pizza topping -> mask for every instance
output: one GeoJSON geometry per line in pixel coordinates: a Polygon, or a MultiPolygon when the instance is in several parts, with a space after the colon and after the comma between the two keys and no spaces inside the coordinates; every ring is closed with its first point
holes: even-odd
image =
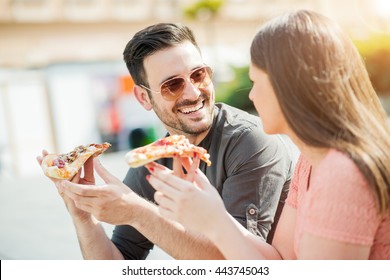
{"type": "Polygon", "coordinates": [[[53,166],[57,166],[58,168],[62,168],[64,167],[66,163],[63,159],[59,158],[55,159],[53,162],[53,166]]]}
{"type": "Polygon", "coordinates": [[[165,138],[163,138],[158,140],[155,142],[151,144],[154,146],[162,146],[171,145],[172,143],[173,142],[169,140],[171,139],[165,138]]]}
{"type": "Polygon", "coordinates": [[[88,149],[84,146],[81,145],[77,147],[72,151],[66,154],[64,154],[59,156],[59,160],[70,163],[74,162],[74,161],[78,156],[81,153],[85,152],[88,149]]]}
{"type": "Polygon", "coordinates": [[[102,152],[107,149],[110,145],[111,144],[105,143],[103,144],[91,144],[87,146],[85,146],[81,145],[77,147],[72,151],[66,154],[62,154],[58,156],[58,158],[53,161],[53,166],[57,166],[59,168],[64,168],[67,163],[70,164],[74,162],[80,155],[81,154],[88,152],[93,153],[97,150],[101,150],[102,152]]]}
{"type": "Polygon", "coordinates": [[[207,165],[211,165],[209,158],[210,156],[204,148],[191,144],[185,136],[181,135],[173,135],[160,139],[148,145],[134,149],[126,154],[126,160],[128,164],[132,167],[136,167],[141,166],[151,161],[161,158],[180,156],[183,157],[194,157],[196,153],[201,159],[207,163],[207,165]]]}
{"type": "Polygon", "coordinates": [[[49,154],[44,157],[42,161],[41,166],[46,176],[53,178],[60,179],[71,179],[85,163],[90,157],[96,157],[108,149],[112,145],[108,143],[104,143],[102,144],[92,144],[84,146],[78,146],[72,151],[68,153],[64,154],[49,154]]]}

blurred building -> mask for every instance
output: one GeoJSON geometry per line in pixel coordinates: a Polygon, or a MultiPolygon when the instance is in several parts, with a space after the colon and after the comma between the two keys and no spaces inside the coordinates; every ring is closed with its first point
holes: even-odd
{"type": "Polygon", "coordinates": [[[337,20],[341,24],[355,33],[374,28],[387,28],[378,15],[378,11],[383,11],[378,5],[385,0],[346,0],[342,1],[332,0],[226,0],[217,17],[211,22],[205,14],[200,14],[198,21],[187,20],[182,11],[197,0],[40,0],[0,0],[0,66],[7,67],[25,67],[46,65],[51,63],[74,61],[120,60],[123,47],[136,31],[150,24],[164,21],[185,22],[194,29],[199,41],[202,45],[213,44],[237,44],[240,40],[249,41],[256,28],[264,19],[287,10],[299,8],[307,8],[319,11],[337,20]]]}
{"type": "Polygon", "coordinates": [[[262,21],[284,11],[301,8],[316,10],[335,19],[355,36],[363,36],[373,30],[389,30],[387,23],[377,12],[382,10],[375,3],[387,4],[381,0],[273,0],[226,0],[220,11],[213,17],[206,11],[200,12],[195,19],[185,18],[183,11],[197,0],[0,0],[0,174],[29,175],[40,172],[34,159],[42,147],[54,152],[64,152],[80,144],[105,140],[115,141],[117,150],[129,148],[128,136],[132,130],[141,127],[160,129],[158,122],[152,113],[148,114],[133,99],[128,74],[122,59],[123,48],[137,30],[158,22],[184,22],[192,28],[204,53],[205,61],[215,68],[217,79],[229,77],[224,71],[226,65],[248,63],[248,50],[251,39],[262,21]]]}

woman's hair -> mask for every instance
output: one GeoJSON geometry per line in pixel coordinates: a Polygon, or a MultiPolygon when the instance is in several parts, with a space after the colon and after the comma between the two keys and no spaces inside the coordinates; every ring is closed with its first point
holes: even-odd
{"type": "Polygon", "coordinates": [[[146,58],[158,51],[177,45],[186,41],[190,42],[200,51],[192,31],[187,27],[181,24],[167,23],[159,23],[145,28],[136,33],[132,39],[127,44],[123,53],[123,57],[130,74],[136,84],[142,84],[148,87],[148,84],[146,74],[143,63],[146,58]]]}
{"type": "Polygon", "coordinates": [[[389,206],[390,188],[390,129],[386,115],[373,88],[363,62],[356,48],[349,38],[343,34],[339,27],[322,15],[311,11],[302,10],[289,13],[276,18],[265,24],[256,35],[251,45],[251,60],[253,65],[265,71],[268,75],[283,113],[289,125],[296,135],[306,144],[313,147],[332,148],[348,154],[364,175],[379,201],[380,210],[383,214],[389,206]]]}

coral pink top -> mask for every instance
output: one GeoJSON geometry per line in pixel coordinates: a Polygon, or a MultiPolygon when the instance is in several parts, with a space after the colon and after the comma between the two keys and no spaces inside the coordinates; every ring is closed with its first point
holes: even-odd
{"type": "Polygon", "coordinates": [[[294,245],[295,254],[299,256],[299,242],[304,232],[323,238],[359,245],[371,246],[369,259],[390,259],[390,208],[384,218],[380,216],[374,195],[366,180],[354,162],[346,155],[338,151],[331,149],[313,174],[311,174],[311,164],[301,156],[297,164],[286,203],[297,210],[297,222],[295,230],[294,245]],[[310,188],[308,185],[310,176],[312,176],[310,188]]]}

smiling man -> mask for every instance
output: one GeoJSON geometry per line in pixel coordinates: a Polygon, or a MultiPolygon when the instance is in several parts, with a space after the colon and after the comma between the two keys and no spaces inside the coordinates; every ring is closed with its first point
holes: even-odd
{"type": "MultiPolygon", "coordinates": [[[[241,224],[254,234],[265,240],[272,238],[271,226],[274,227],[284,201],[296,160],[294,148],[288,138],[280,136],[268,136],[263,132],[261,122],[258,117],[224,104],[215,104],[215,94],[213,85],[211,68],[205,64],[191,30],[181,24],[158,24],[139,31],[129,42],[124,51],[124,59],[131,75],[135,82],[134,94],[141,105],[147,110],[153,110],[166,128],[168,135],[178,134],[185,135],[192,143],[208,150],[212,164],[208,166],[202,162],[199,167],[217,189],[223,199],[227,211],[241,224]]],[[[145,259],[155,243],[174,258],[183,259],[219,259],[224,257],[213,244],[200,233],[191,232],[179,225],[161,217],[154,202],[154,190],[145,178],[149,173],[145,167],[130,168],[123,182],[111,175],[97,160],[88,161],[84,167],[84,179],[77,176],[70,182],[64,181],[56,184],[73,219],[84,258],[91,259],[145,259]],[[116,225],[111,240],[107,237],[98,221],[94,217],[101,221],[116,225]],[[94,186],[93,167],[106,183],[94,186]]],[[[172,169],[172,159],[160,159],[159,163],[172,169]]]]}

